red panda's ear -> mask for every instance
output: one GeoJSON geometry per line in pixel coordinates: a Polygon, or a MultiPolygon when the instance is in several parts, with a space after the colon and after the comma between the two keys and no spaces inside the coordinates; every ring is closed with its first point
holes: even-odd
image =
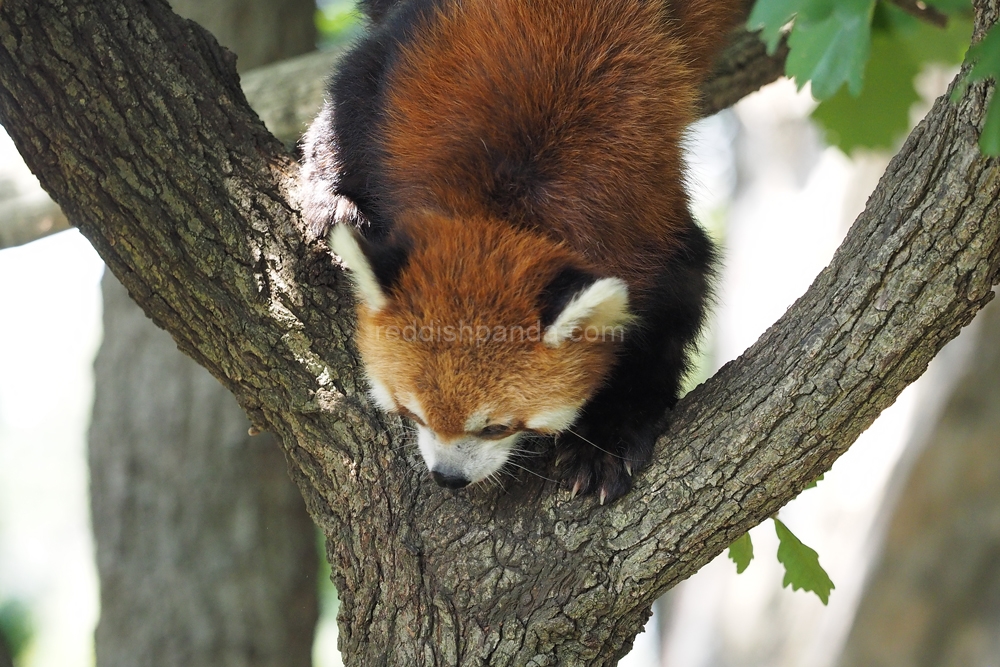
{"type": "Polygon", "coordinates": [[[592,341],[606,334],[608,328],[624,327],[633,317],[628,308],[628,288],[623,280],[616,278],[597,278],[576,270],[569,270],[570,275],[567,279],[564,272],[553,282],[565,282],[558,312],[550,311],[547,319],[543,310],[543,323],[546,327],[543,342],[550,347],[557,347],[568,339],[592,341]]]}
{"type": "Polygon", "coordinates": [[[344,265],[350,270],[357,298],[374,311],[382,310],[388,303],[388,293],[395,284],[406,263],[409,253],[409,245],[396,240],[377,245],[363,238],[358,232],[348,225],[339,224],[334,226],[329,235],[328,240],[330,247],[341,259],[344,265]]]}

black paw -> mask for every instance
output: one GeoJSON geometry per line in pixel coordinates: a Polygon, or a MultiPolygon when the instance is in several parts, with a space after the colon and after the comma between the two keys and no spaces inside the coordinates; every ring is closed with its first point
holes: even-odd
{"type": "Polygon", "coordinates": [[[609,503],[626,494],[632,488],[632,476],[649,462],[655,436],[651,433],[621,432],[609,438],[596,434],[591,435],[581,428],[574,427],[573,431],[560,434],[556,440],[555,468],[557,473],[574,496],[592,494],[597,495],[601,504],[609,503]]]}

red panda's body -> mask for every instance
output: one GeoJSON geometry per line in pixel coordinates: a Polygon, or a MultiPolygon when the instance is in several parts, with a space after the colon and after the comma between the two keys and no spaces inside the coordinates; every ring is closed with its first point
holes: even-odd
{"type": "Polygon", "coordinates": [[[359,297],[359,344],[377,401],[386,409],[399,410],[419,424],[421,449],[438,483],[455,487],[489,476],[506,462],[522,431],[556,434],[564,474],[575,490],[613,498],[628,490],[632,472],[647,461],[664,411],[675,402],[691,344],[700,329],[713,249],[689,214],[680,144],[683,132],[695,116],[699,84],[740,3],[736,0],[656,2],[649,0],[370,0],[365,6],[375,25],[345,58],[331,85],[331,99],[307,137],[305,214],[320,229],[338,222],[359,227],[364,239],[339,229],[330,242],[355,274],[359,297]],[[429,335],[406,338],[406,327],[429,335]],[[462,326],[476,335],[463,341],[462,326]]]}

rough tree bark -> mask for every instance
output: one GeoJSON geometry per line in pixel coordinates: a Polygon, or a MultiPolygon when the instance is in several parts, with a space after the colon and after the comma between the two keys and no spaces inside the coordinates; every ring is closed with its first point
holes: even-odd
{"type": "Polygon", "coordinates": [[[1000,657],[1000,434],[1000,303],[991,305],[984,313],[965,376],[958,382],[908,477],[889,525],[882,554],[871,576],[840,663],[841,667],[993,667],[1000,657]]]}
{"type": "MultiPolygon", "coordinates": [[[[980,155],[976,144],[992,85],[971,86],[956,105],[941,98],[902,148],[835,258],[804,296],[747,352],[681,401],[654,460],[625,499],[603,508],[594,499],[572,500],[553,483],[524,473],[504,490],[476,487],[453,494],[429,484],[398,421],[369,407],[351,340],[351,300],[344,276],[330,264],[323,241],[305,238],[295,211],[296,164],[247,108],[230,61],[204,33],[178,20],[163,3],[149,0],[5,0],[0,8],[0,116],[28,163],[147,313],[234,392],[255,425],[279,434],[314,519],[323,528],[341,597],[341,650],[350,665],[613,665],[627,650],[657,596],[719,553],[729,542],[779,508],[828,467],[991,297],[1000,264],[1000,166],[980,155]]],[[[997,0],[977,0],[977,36],[997,20],[997,0]]]]}
{"type": "MultiPolygon", "coordinates": [[[[295,485],[290,481],[282,452],[270,433],[251,439],[247,419],[229,391],[192,360],[179,352],[170,337],[148,320],[109,271],[103,277],[104,339],[95,364],[95,399],[89,443],[91,505],[101,592],[101,614],[95,635],[95,658],[100,667],[308,667],[318,612],[317,559],[314,529],[295,485]]],[[[271,0],[230,0],[212,3],[207,16],[202,2],[173,0],[175,10],[224,35],[224,44],[240,53],[240,66],[255,67],[265,58],[295,55],[314,48],[313,0],[288,3],[271,0]],[[294,43],[287,34],[300,34],[294,43]]]]}

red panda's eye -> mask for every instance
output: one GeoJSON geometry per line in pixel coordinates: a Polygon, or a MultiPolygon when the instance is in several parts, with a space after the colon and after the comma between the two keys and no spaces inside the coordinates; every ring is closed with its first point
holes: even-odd
{"type": "Polygon", "coordinates": [[[485,427],[476,434],[478,436],[482,438],[493,439],[497,439],[509,436],[514,432],[514,429],[510,426],[499,424],[493,424],[485,427]]]}

